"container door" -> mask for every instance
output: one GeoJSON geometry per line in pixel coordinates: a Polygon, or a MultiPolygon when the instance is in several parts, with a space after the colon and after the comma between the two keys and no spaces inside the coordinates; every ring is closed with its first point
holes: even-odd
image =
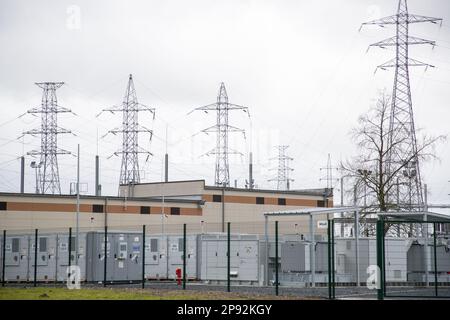
{"type": "Polygon", "coordinates": [[[114,234],[115,242],[113,246],[114,254],[114,269],[113,273],[114,277],[114,281],[124,281],[128,279],[127,273],[128,273],[127,267],[129,258],[128,255],[131,251],[128,245],[128,240],[126,235],[122,234],[114,234]]]}
{"type": "Polygon", "coordinates": [[[239,273],[239,277],[238,275],[239,280],[254,281],[258,281],[258,241],[254,240],[255,241],[249,240],[240,240],[239,243],[239,254],[240,258],[239,273]]]}
{"type": "MultiPolygon", "coordinates": [[[[48,264],[48,237],[44,236],[46,237],[38,237],[37,256],[37,265],[38,267],[43,266],[47,266],[48,264]]],[[[31,262],[31,266],[34,267],[34,263],[35,259],[34,260],[35,252],[35,244],[34,237],[33,235],[31,242],[31,249],[30,254],[31,262]]]]}
{"type": "Polygon", "coordinates": [[[218,253],[217,251],[218,247],[217,245],[218,241],[216,240],[203,240],[203,242],[205,246],[206,255],[204,261],[202,258],[202,263],[205,263],[206,270],[205,275],[205,280],[213,280],[217,279],[217,269],[218,253]]]}
{"type": "Polygon", "coordinates": [[[21,239],[18,237],[8,237],[6,238],[5,251],[5,255],[6,259],[5,260],[5,266],[19,266],[20,264],[20,249],[21,239]]]}
{"type": "Polygon", "coordinates": [[[128,267],[127,280],[134,281],[142,279],[142,258],[141,260],[142,254],[142,243],[141,245],[142,236],[139,234],[129,234],[128,237],[128,243],[130,250],[128,253],[128,267]]]}
{"type": "Polygon", "coordinates": [[[160,260],[159,253],[159,239],[157,238],[150,237],[146,237],[145,252],[145,261],[146,265],[158,265],[160,260]]]}

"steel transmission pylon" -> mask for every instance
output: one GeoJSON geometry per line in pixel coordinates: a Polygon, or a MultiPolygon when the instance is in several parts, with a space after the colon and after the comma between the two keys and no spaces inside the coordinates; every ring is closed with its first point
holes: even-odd
{"type": "Polygon", "coordinates": [[[112,108],[104,109],[97,115],[97,117],[103,112],[108,111],[114,114],[117,112],[122,112],[122,128],[115,128],[109,131],[103,137],[110,133],[114,135],[122,134],[122,149],[113,153],[114,156],[122,155],[121,168],[120,172],[119,185],[131,185],[140,183],[139,158],[139,154],[147,154],[146,162],[152,153],[140,147],[138,141],[139,132],[145,132],[150,134],[150,142],[153,135],[153,131],[139,124],[138,119],[139,112],[146,111],[150,112],[153,116],[153,121],[155,117],[155,109],[138,103],[136,92],[133,81],[132,75],[130,73],[128,83],[122,104],[118,106],[113,106],[112,108]]]}
{"type": "Polygon", "coordinates": [[[229,103],[226,89],[224,84],[222,81],[219,91],[216,102],[208,105],[197,108],[188,113],[189,114],[194,111],[201,110],[206,112],[211,111],[216,111],[216,124],[201,131],[205,133],[216,132],[216,147],[205,154],[208,155],[216,155],[215,170],[215,185],[218,186],[227,187],[230,185],[229,162],[229,154],[243,154],[235,150],[230,149],[228,145],[228,138],[229,132],[239,132],[243,133],[245,139],[245,130],[229,125],[229,111],[236,110],[241,110],[245,112],[250,116],[248,107],[238,105],[229,103]]]}
{"type": "Polygon", "coordinates": [[[334,186],[334,182],[340,180],[337,178],[333,178],[333,170],[339,170],[339,168],[335,167],[332,166],[331,155],[329,154],[328,153],[327,166],[325,167],[320,168],[320,171],[325,170],[326,170],[326,176],[319,179],[319,181],[326,181],[327,189],[332,189],[334,186]]]}
{"type": "MultiPolygon", "coordinates": [[[[410,14],[408,13],[407,0],[399,0],[397,14],[365,23],[362,25],[396,25],[396,36],[387,39],[370,45],[369,47],[378,47],[382,48],[392,46],[396,47],[396,57],[389,61],[377,67],[383,70],[390,68],[395,68],[394,84],[393,88],[388,142],[390,147],[387,156],[387,172],[388,176],[394,173],[398,167],[405,166],[398,174],[401,199],[398,202],[400,207],[410,210],[417,206],[420,208],[424,205],[419,161],[417,154],[417,144],[414,120],[409,75],[409,66],[433,67],[434,66],[409,58],[409,45],[426,44],[435,45],[434,41],[414,37],[409,35],[409,25],[413,23],[428,22],[435,24],[443,19],[410,14]]],[[[389,195],[393,200],[396,196],[389,195]]]]}
{"type": "Polygon", "coordinates": [[[71,152],[58,148],[58,142],[57,138],[59,134],[72,133],[69,130],[59,127],[57,122],[59,113],[71,113],[70,109],[59,106],[57,101],[56,90],[62,86],[65,82],[43,82],[34,84],[43,89],[43,93],[40,107],[33,108],[27,111],[29,114],[41,114],[41,127],[28,131],[23,134],[40,135],[41,141],[40,150],[34,150],[27,153],[27,155],[36,156],[40,156],[40,161],[36,168],[37,174],[36,181],[37,179],[36,193],[47,194],[61,194],[60,180],[59,176],[58,159],[57,155],[64,154],[69,154],[71,152]]]}
{"type": "Polygon", "coordinates": [[[277,145],[278,152],[278,156],[274,158],[271,158],[271,160],[278,160],[278,167],[276,168],[277,172],[277,177],[268,180],[269,182],[276,181],[277,183],[277,190],[290,190],[290,182],[295,180],[290,178],[289,177],[289,172],[295,170],[289,167],[289,161],[294,159],[288,156],[286,151],[289,146],[285,145],[277,145]]]}

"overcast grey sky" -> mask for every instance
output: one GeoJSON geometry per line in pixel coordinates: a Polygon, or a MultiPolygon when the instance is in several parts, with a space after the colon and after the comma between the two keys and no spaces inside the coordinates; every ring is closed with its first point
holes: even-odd
{"type": "MultiPolygon", "coordinates": [[[[195,133],[215,123],[214,114],[194,113],[186,115],[193,108],[214,102],[221,82],[225,82],[230,102],[250,107],[251,121],[243,112],[232,112],[229,123],[247,129],[246,139],[233,133],[230,146],[243,152],[244,156],[231,158],[231,180],[242,186],[247,174],[247,156],[250,149],[254,152],[256,184],[260,187],[275,187],[266,180],[277,173],[268,169],[277,165],[268,159],[276,155],[276,144],[288,144],[293,161],[292,188],[322,187],[320,167],[325,166],[329,152],[335,164],[356,154],[348,131],[356,124],[358,116],[369,108],[379,90],[392,88],[393,71],[374,72],[375,67],[393,57],[394,50],[372,49],[366,53],[369,44],[394,35],[394,28],[366,28],[358,32],[361,22],[396,13],[397,0],[336,0],[318,1],[278,0],[104,1],[44,1],[0,0],[0,7],[0,156],[0,191],[19,191],[19,155],[39,146],[39,139],[31,137],[17,140],[21,133],[39,125],[39,119],[30,115],[13,120],[28,109],[40,105],[41,91],[33,82],[62,80],[67,84],[57,91],[60,105],[70,108],[79,116],[61,115],[59,123],[79,136],[59,136],[60,147],[76,152],[76,144],[80,142],[82,151],[81,181],[89,184],[89,192],[93,192],[94,157],[97,151],[97,129],[100,136],[121,123],[121,117],[107,114],[94,118],[101,109],[120,103],[125,91],[128,74],[133,73],[139,102],[157,109],[154,123],[145,113],[139,118],[142,124],[153,127],[155,136],[151,144],[144,135],[139,143],[155,155],[148,163],[141,163],[145,181],[159,181],[162,175],[162,161],[166,146],[166,124],[168,129],[167,149],[170,155],[170,179],[204,179],[212,185],[214,174],[214,158],[200,156],[215,146],[215,137],[195,133]]],[[[430,24],[411,25],[409,34],[436,40],[437,47],[411,47],[410,57],[436,65],[434,69],[411,71],[412,90],[416,125],[429,135],[449,134],[450,96],[450,2],[446,0],[409,0],[410,13],[444,18],[442,27],[430,24]]],[[[424,164],[422,176],[429,186],[431,203],[449,202],[450,188],[450,152],[448,142],[436,148],[441,161],[424,164]]],[[[116,194],[121,158],[106,159],[121,145],[120,137],[108,136],[99,140],[98,147],[102,167],[101,177],[104,193],[116,194]]],[[[62,155],[59,159],[62,190],[67,193],[76,176],[76,157],[62,155]]],[[[33,192],[35,173],[28,168],[31,158],[27,157],[26,191],[33,192]]]]}

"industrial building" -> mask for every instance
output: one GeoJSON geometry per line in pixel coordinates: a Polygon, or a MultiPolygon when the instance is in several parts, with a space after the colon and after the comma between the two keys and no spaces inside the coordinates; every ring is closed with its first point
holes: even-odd
{"type": "MultiPolygon", "coordinates": [[[[264,211],[286,210],[310,207],[333,207],[332,189],[296,190],[284,191],[205,186],[205,180],[193,180],[191,181],[178,181],[159,183],[148,183],[120,186],[119,196],[95,196],[81,195],[79,205],[79,228],[98,228],[106,225],[117,228],[147,225],[181,226],[185,223],[194,228],[210,227],[209,231],[222,231],[226,222],[230,222],[236,226],[246,224],[252,226],[252,233],[262,234],[264,230],[264,211]]],[[[44,229],[76,227],[77,208],[75,195],[60,195],[13,193],[0,193],[0,223],[2,229],[11,230],[44,229]]],[[[306,217],[298,220],[300,228],[299,232],[307,232],[306,217]],[[300,222],[305,218],[305,223],[300,222]]],[[[161,229],[149,230],[150,233],[160,233],[161,229]]],[[[317,233],[326,232],[322,229],[317,229],[317,233]]]]}

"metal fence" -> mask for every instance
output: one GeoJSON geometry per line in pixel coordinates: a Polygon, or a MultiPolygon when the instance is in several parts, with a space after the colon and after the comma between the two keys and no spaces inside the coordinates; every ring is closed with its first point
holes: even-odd
{"type": "Polygon", "coordinates": [[[400,220],[391,220],[387,221],[381,220],[378,227],[384,234],[379,245],[381,249],[382,288],[384,297],[411,297],[450,298],[450,222],[415,222],[400,220]]]}
{"type": "Polygon", "coordinates": [[[262,223],[223,223],[167,224],[94,228],[79,228],[19,230],[2,230],[1,242],[1,286],[65,284],[74,285],[80,280],[82,286],[122,286],[147,288],[237,292],[267,296],[274,295],[324,299],[347,298],[376,298],[381,286],[383,297],[406,296],[449,296],[450,280],[448,226],[437,229],[436,224],[427,224],[429,253],[424,253],[422,239],[416,235],[400,234],[400,236],[388,233],[378,238],[354,233],[346,236],[340,233],[341,225],[332,219],[318,222],[318,229],[312,232],[309,224],[291,218],[271,221],[266,225],[262,223]],[[381,281],[378,287],[368,287],[372,267],[380,266],[381,260],[381,281]],[[423,273],[423,263],[426,259],[429,273],[423,273]],[[421,281],[428,274],[428,282],[421,281]]]}

